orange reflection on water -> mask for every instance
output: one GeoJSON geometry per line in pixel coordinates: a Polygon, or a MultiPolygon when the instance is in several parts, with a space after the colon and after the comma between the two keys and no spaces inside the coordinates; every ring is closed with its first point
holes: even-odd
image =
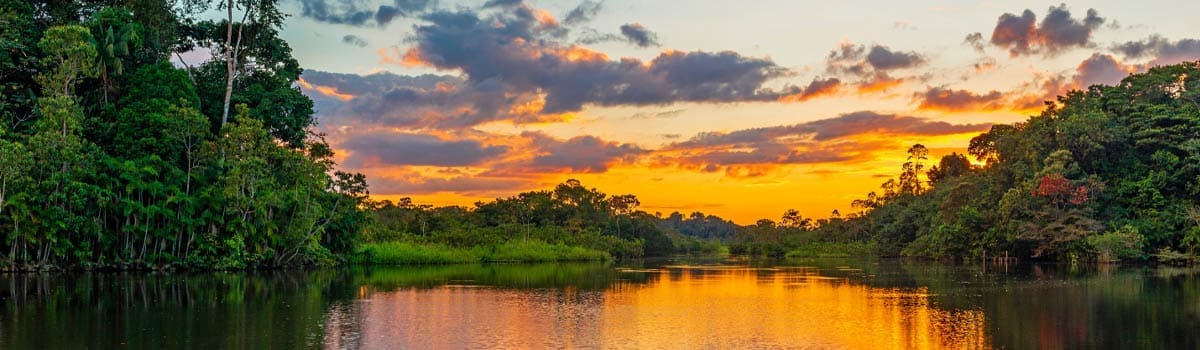
{"type": "Polygon", "coordinates": [[[626,348],[634,349],[727,348],[773,348],[926,349],[948,348],[963,349],[990,347],[981,310],[947,311],[931,305],[927,289],[881,289],[853,283],[847,279],[820,276],[815,270],[802,268],[675,267],[646,271],[623,271],[627,274],[650,274],[648,283],[616,282],[603,291],[582,291],[574,289],[500,289],[465,285],[371,293],[356,306],[360,346],[367,348],[626,348]]]}

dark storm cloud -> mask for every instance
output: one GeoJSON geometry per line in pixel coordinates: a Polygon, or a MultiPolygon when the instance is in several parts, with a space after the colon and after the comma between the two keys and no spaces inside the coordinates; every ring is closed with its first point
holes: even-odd
{"type": "Polygon", "coordinates": [[[1083,19],[1074,19],[1065,5],[1050,7],[1046,15],[1039,24],[1035,13],[1027,9],[1019,15],[1008,13],[1002,14],[998,19],[990,40],[993,45],[1009,50],[1011,56],[1016,56],[1040,53],[1053,56],[1069,48],[1092,46],[1091,38],[1094,31],[1104,23],[1106,19],[1099,17],[1095,9],[1089,9],[1083,19]]]}
{"type": "Polygon", "coordinates": [[[364,39],[358,36],[354,35],[346,35],[342,37],[342,42],[348,44],[360,47],[364,47],[368,46],[368,42],[364,39]]]}
{"type": "Polygon", "coordinates": [[[983,94],[977,94],[970,91],[953,89],[942,87],[932,87],[925,91],[914,93],[914,100],[919,102],[918,109],[927,110],[960,111],[981,110],[997,110],[1005,107],[1007,96],[999,91],[993,91],[983,94]]]}
{"type": "Polygon", "coordinates": [[[639,47],[654,47],[661,46],[657,38],[657,34],[649,30],[639,23],[633,23],[620,26],[621,34],[631,43],[639,47]]]}
{"type": "Polygon", "coordinates": [[[594,18],[602,8],[603,2],[588,1],[584,1],[569,12],[563,20],[564,24],[573,25],[587,22],[594,18]]]}
{"type": "Polygon", "coordinates": [[[1153,58],[1149,65],[1168,65],[1188,61],[1200,60],[1200,40],[1192,39],[1182,39],[1173,42],[1158,35],[1154,35],[1139,41],[1131,41],[1113,46],[1113,50],[1119,52],[1127,58],[1153,58]]]}
{"type": "Polygon", "coordinates": [[[426,11],[434,5],[434,0],[392,0],[389,4],[378,5],[362,0],[298,0],[301,4],[301,16],[322,22],[358,26],[363,26],[373,19],[378,26],[384,26],[391,22],[395,17],[405,17],[426,11]]]}
{"type": "Polygon", "coordinates": [[[345,165],[352,168],[366,168],[384,166],[465,166],[476,165],[508,152],[508,146],[488,146],[474,140],[444,140],[430,135],[403,133],[372,132],[357,134],[338,145],[350,151],[350,156],[345,160],[345,165]]]}

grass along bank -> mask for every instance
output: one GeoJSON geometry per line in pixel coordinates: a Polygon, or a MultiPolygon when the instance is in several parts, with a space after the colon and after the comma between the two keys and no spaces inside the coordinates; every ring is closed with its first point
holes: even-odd
{"type": "Polygon", "coordinates": [[[784,254],[788,258],[819,258],[842,257],[856,257],[873,256],[876,248],[874,244],[865,242],[812,242],[800,246],[784,254]]]}
{"type": "Polygon", "coordinates": [[[543,262],[566,261],[604,261],[612,258],[608,252],[561,244],[552,244],[536,240],[528,241],[511,241],[496,245],[465,248],[452,247],[440,244],[399,242],[367,243],[360,246],[350,258],[350,262],[356,264],[401,265],[481,263],[486,262],[543,262]]]}

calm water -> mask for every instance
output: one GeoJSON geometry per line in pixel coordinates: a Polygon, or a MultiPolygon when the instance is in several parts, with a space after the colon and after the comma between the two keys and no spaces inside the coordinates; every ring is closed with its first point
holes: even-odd
{"type": "Polygon", "coordinates": [[[639,264],[635,266],[598,264],[481,265],[276,272],[175,275],[136,273],[46,274],[0,274],[0,349],[115,348],[239,348],[272,349],[316,348],[417,349],[444,348],[965,348],[1160,348],[1193,349],[1200,347],[1200,274],[1191,269],[1151,268],[1076,268],[1041,265],[949,265],[895,261],[810,260],[769,263],[701,259],[639,264]]]}

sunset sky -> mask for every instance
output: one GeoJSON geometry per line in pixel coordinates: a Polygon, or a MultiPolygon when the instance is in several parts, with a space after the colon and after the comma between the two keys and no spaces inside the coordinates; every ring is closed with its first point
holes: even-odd
{"type": "Polygon", "coordinates": [[[300,85],[316,104],[319,130],[326,133],[343,169],[367,174],[375,199],[413,198],[417,203],[461,205],[552,186],[572,177],[609,194],[635,193],[648,212],[703,211],[745,224],[795,208],[808,217],[826,217],[835,208],[847,213],[849,203],[898,173],[908,147],[919,142],[930,148],[932,161],[949,152],[964,152],[970,138],[996,123],[1017,122],[1038,111],[1045,101],[1070,89],[1117,82],[1123,75],[1153,66],[1200,58],[1200,25],[1191,14],[1200,13],[1200,1],[1117,1],[1068,3],[1021,1],[800,2],[796,1],[570,1],[301,0],[282,2],[290,16],[282,33],[306,71],[300,85]]]}

